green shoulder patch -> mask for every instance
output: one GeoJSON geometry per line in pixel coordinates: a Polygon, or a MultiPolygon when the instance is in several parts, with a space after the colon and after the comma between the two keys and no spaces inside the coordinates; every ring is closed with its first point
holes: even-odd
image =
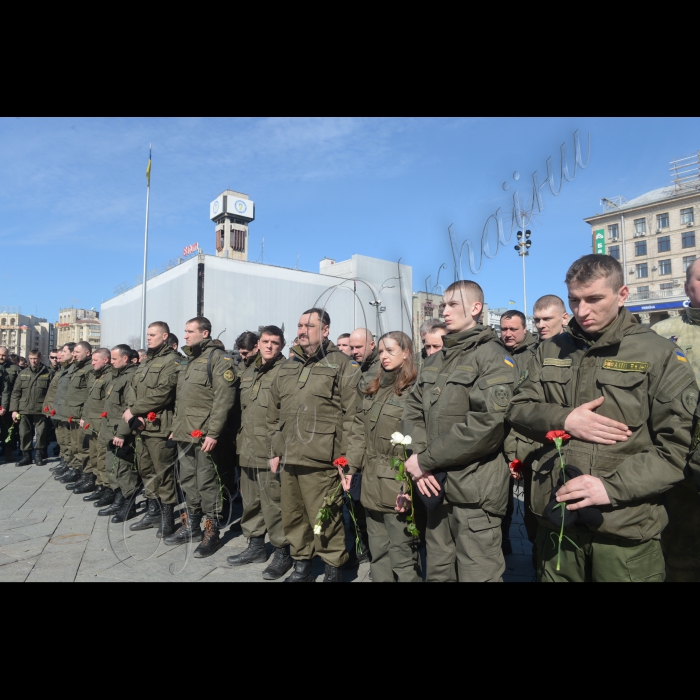
{"type": "Polygon", "coordinates": [[[543,366],[571,367],[572,363],[572,358],[558,359],[560,358],[545,358],[543,361],[543,366]]]}
{"type": "Polygon", "coordinates": [[[692,388],[688,388],[682,395],[682,402],[687,411],[691,414],[694,414],[698,403],[698,392],[692,388]]]}
{"type": "Polygon", "coordinates": [[[626,362],[614,360],[604,360],[602,367],[605,369],[627,372],[639,372],[644,373],[648,372],[650,366],[650,362],[626,362]]]}
{"type": "Polygon", "coordinates": [[[227,369],[223,374],[224,379],[229,382],[233,382],[235,378],[235,377],[234,373],[232,369],[227,369]]]}
{"type": "Polygon", "coordinates": [[[490,388],[490,390],[492,399],[495,405],[502,409],[507,407],[511,397],[511,391],[509,387],[505,385],[497,385],[490,388]]]}

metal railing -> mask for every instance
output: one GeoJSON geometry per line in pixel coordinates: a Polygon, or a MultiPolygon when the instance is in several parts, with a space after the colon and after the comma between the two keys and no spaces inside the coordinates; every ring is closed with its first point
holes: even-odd
{"type": "Polygon", "coordinates": [[[662,290],[655,292],[643,292],[630,294],[628,298],[630,302],[654,299],[671,298],[675,297],[678,298],[684,298],[686,297],[683,286],[668,290],[662,290]]]}

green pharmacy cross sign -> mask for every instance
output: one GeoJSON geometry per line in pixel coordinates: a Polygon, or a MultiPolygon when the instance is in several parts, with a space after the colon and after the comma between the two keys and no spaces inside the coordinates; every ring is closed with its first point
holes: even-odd
{"type": "Polygon", "coordinates": [[[594,231],[595,249],[595,254],[605,254],[605,244],[604,229],[594,231]]]}

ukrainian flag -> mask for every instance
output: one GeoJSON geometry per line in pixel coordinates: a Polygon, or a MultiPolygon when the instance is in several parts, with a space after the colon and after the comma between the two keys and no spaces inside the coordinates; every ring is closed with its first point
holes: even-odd
{"type": "Polygon", "coordinates": [[[153,150],[149,148],[149,158],[146,170],[147,186],[150,187],[150,180],[151,166],[152,160],[151,155],[153,150]]]}
{"type": "Polygon", "coordinates": [[[509,305],[515,305],[516,303],[515,301],[511,300],[508,301],[509,305]]]}

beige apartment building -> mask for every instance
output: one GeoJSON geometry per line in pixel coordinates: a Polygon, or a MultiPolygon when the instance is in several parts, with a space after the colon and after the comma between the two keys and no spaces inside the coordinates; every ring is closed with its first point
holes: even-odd
{"type": "Polygon", "coordinates": [[[19,313],[16,307],[0,307],[0,345],[6,346],[11,353],[15,353],[21,357],[27,358],[30,351],[37,350],[41,352],[44,363],[48,364],[48,357],[52,332],[51,324],[45,319],[19,313]]]}
{"type": "Polygon", "coordinates": [[[680,182],[647,193],[629,201],[619,196],[613,200],[602,199],[603,213],[584,219],[591,227],[593,253],[609,254],[621,263],[630,293],[626,306],[643,323],[649,325],[684,312],[686,297],[684,287],[686,271],[698,255],[698,218],[700,214],[700,180],[694,179],[686,183],[680,182]]]}
{"type": "Polygon", "coordinates": [[[69,308],[59,310],[59,321],[55,324],[56,334],[56,346],[59,348],[70,342],[76,343],[82,341],[88,342],[94,350],[100,347],[101,331],[101,326],[98,312],[93,309],[89,310],[69,308]]]}

